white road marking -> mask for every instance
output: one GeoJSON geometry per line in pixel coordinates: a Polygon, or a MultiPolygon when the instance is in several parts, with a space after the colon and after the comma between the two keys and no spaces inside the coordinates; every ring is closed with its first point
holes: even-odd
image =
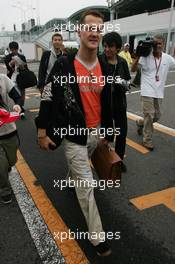
{"type": "Polygon", "coordinates": [[[141,90],[137,90],[139,91],[127,92],[126,95],[136,94],[141,92],[141,90]]]}
{"type": "Polygon", "coordinates": [[[170,85],[165,85],[165,88],[170,87],[171,87],[175,86],[175,84],[168,84],[170,85]]]}
{"type": "MultiPolygon", "coordinates": [[[[131,77],[135,77],[136,73],[137,72],[133,73],[132,72],[130,73],[131,77]]],[[[168,71],[168,73],[174,73],[175,71],[175,70],[172,70],[168,71]]]]}
{"type": "MultiPolygon", "coordinates": [[[[169,132],[169,133],[173,133],[174,134],[175,133],[175,129],[173,128],[171,128],[156,122],[155,124],[154,122],[154,127],[158,129],[163,129],[169,132]]],[[[131,119],[135,120],[140,118],[144,118],[142,117],[137,115],[130,112],[127,112],[128,118],[130,115],[131,119]]]]}
{"type": "MultiPolygon", "coordinates": [[[[136,90],[138,91],[128,92],[125,94],[127,95],[140,93],[142,91],[140,90],[136,90]]],[[[172,87],[174,87],[175,85],[175,84],[168,84],[170,85],[165,85],[165,88],[172,87]]]]}

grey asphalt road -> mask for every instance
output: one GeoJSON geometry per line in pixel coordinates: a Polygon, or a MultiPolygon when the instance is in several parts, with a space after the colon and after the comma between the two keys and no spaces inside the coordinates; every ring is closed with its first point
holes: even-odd
{"type": "MultiPolygon", "coordinates": [[[[113,232],[120,231],[121,235],[120,240],[111,240],[110,244],[113,250],[113,255],[105,259],[99,259],[96,255],[94,250],[87,240],[78,240],[78,244],[82,249],[91,263],[98,264],[106,263],[115,264],[175,264],[175,212],[165,205],[161,204],[141,211],[131,203],[131,199],[175,187],[175,165],[174,161],[175,153],[175,143],[174,136],[156,130],[154,136],[155,150],[146,154],[141,153],[139,147],[135,149],[134,145],[127,146],[125,162],[129,171],[122,176],[122,183],[120,189],[106,189],[102,192],[98,187],[95,191],[95,194],[105,230],[113,232]]],[[[26,109],[27,119],[18,123],[19,134],[21,139],[21,143],[20,150],[29,166],[32,170],[39,183],[43,188],[56,209],[66,224],[72,231],[81,230],[87,230],[86,224],[82,215],[74,192],[67,190],[62,191],[53,187],[53,183],[54,179],[64,179],[67,172],[67,167],[62,147],[55,151],[49,152],[44,152],[39,149],[36,143],[36,132],[33,120],[37,113],[30,111],[39,107],[39,97],[35,95],[29,95],[26,101],[26,109]]],[[[165,99],[163,105],[163,114],[159,123],[170,128],[175,129],[174,109],[175,93],[175,76],[173,71],[168,74],[167,85],[174,84],[173,86],[166,88],[165,99]]],[[[9,246],[7,237],[6,246],[12,254],[12,262],[2,262],[2,264],[32,263],[40,263],[35,247],[31,248],[32,241],[29,234],[26,238],[30,241],[21,255],[15,253],[9,246]],[[20,262],[20,259],[25,259],[30,249],[33,259],[29,262],[20,262]]],[[[141,116],[139,98],[140,92],[127,95],[128,101],[128,112],[141,116]]],[[[128,138],[141,146],[142,139],[136,133],[135,121],[128,119],[128,138]]],[[[0,208],[3,215],[4,222],[8,211],[0,208]]],[[[25,224],[19,223],[22,230],[27,232],[25,224]]],[[[2,227],[8,230],[7,224],[3,223],[0,227],[0,232],[2,227]]],[[[37,70],[37,64],[29,66],[34,70],[37,70]]],[[[18,238],[16,248],[20,248],[20,240],[18,238]]],[[[1,260],[9,259],[1,253],[1,260]]],[[[4,242],[0,238],[0,251],[4,242]]],[[[15,216],[20,216],[22,222],[22,216],[19,211],[15,216]]],[[[8,223],[14,225],[14,223],[9,218],[8,223]]],[[[16,237],[20,230],[16,230],[16,237]]],[[[131,90],[135,92],[140,88],[131,90]]],[[[174,201],[171,201],[173,206],[175,207],[174,201]]],[[[32,92],[37,92],[34,88],[32,92]]],[[[155,198],[151,199],[154,203],[155,198]]],[[[5,254],[9,251],[6,249],[5,254]]]]}

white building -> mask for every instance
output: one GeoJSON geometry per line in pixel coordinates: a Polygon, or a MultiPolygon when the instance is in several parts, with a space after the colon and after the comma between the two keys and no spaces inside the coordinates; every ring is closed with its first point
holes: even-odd
{"type": "MultiPolygon", "coordinates": [[[[111,17],[111,21],[107,23],[113,23],[113,25],[120,24],[120,33],[123,37],[123,42],[130,42],[131,51],[134,50],[139,40],[143,39],[147,36],[152,36],[156,34],[161,34],[167,39],[169,25],[170,23],[170,13],[171,1],[165,0],[154,1],[150,0],[120,0],[112,4],[110,8],[111,17]]],[[[170,41],[170,47],[169,52],[174,56],[175,46],[175,8],[173,14],[170,41]]]]}

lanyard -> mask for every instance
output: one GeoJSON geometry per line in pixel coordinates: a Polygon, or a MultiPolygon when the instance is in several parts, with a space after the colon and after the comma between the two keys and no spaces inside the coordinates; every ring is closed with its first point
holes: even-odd
{"type": "Polygon", "coordinates": [[[155,77],[156,81],[159,81],[160,80],[159,77],[158,73],[159,71],[162,59],[162,55],[159,61],[159,64],[157,64],[157,62],[156,57],[154,57],[156,69],[156,73],[155,77]]]}

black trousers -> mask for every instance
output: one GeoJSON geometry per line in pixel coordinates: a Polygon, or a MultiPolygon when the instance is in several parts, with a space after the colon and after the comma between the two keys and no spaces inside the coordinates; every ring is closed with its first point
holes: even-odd
{"type": "Polygon", "coordinates": [[[126,144],[127,131],[128,127],[127,122],[127,108],[126,95],[124,94],[121,96],[119,96],[113,99],[115,100],[113,110],[113,116],[115,127],[116,128],[120,128],[120,135],[118,136],[116,136],[115,145],[115,150],[116,152],[120,157],[123,160],[125,152],[126,144]]]}

